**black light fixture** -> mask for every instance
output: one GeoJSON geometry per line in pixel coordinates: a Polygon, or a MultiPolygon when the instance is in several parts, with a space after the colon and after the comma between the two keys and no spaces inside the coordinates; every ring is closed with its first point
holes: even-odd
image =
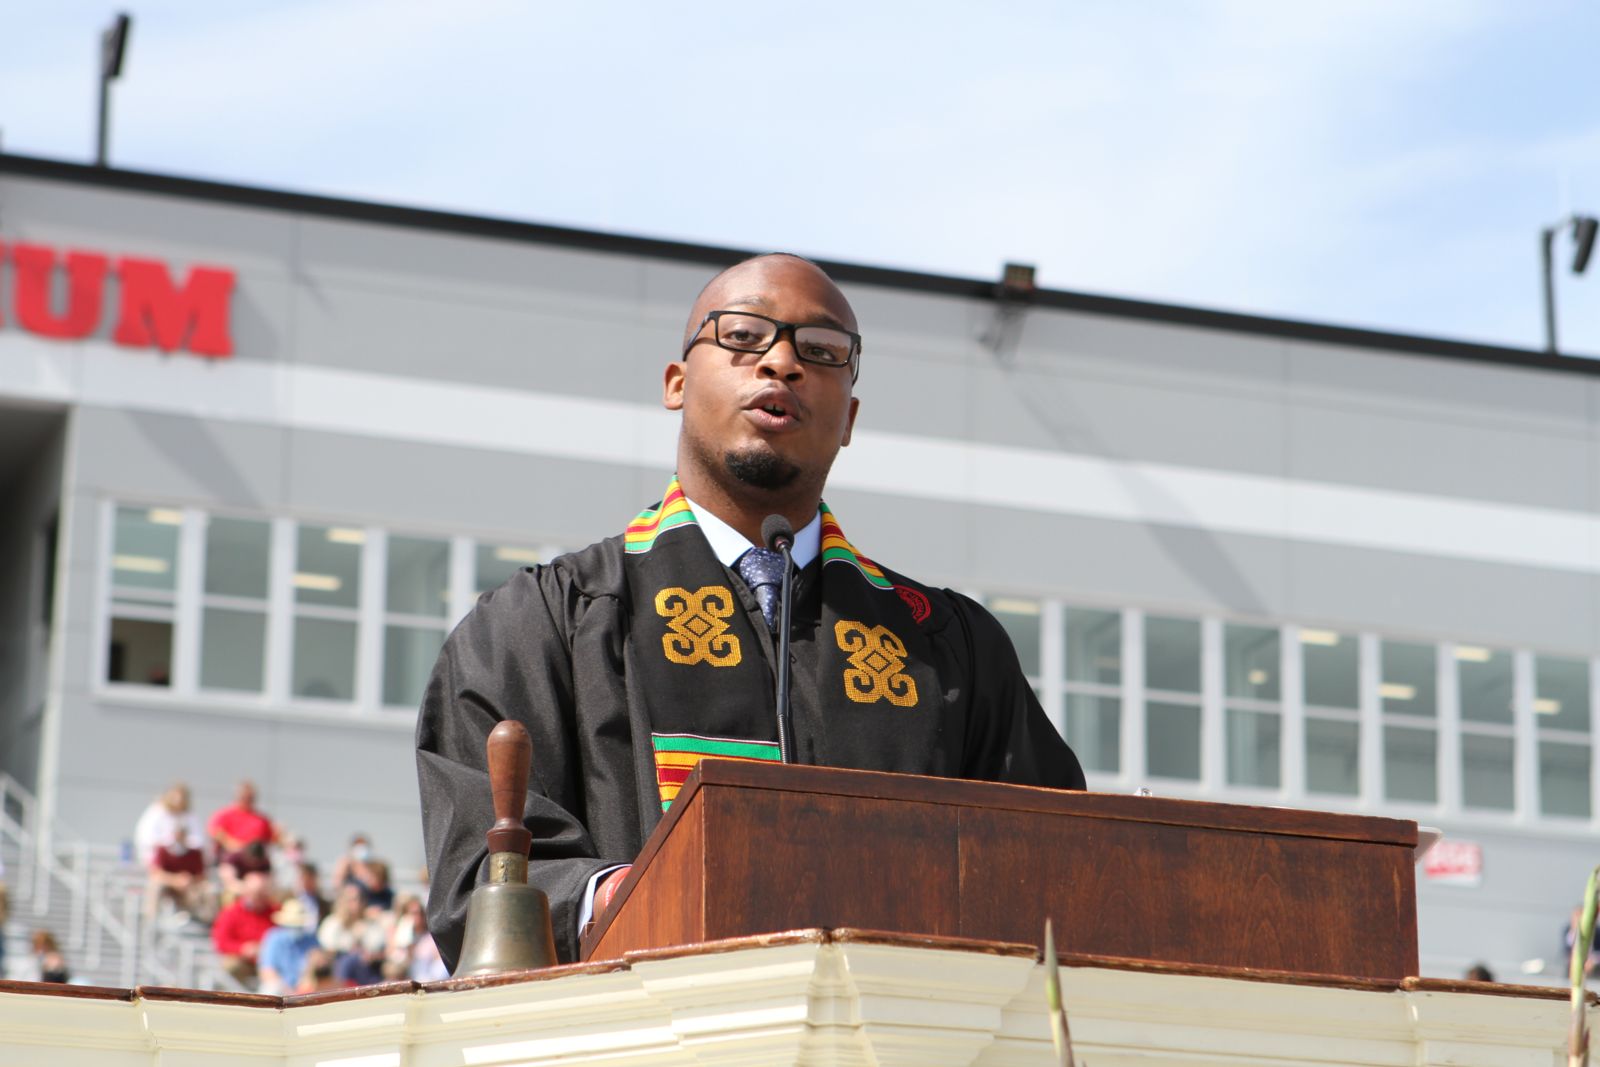
{"type": "Polygon", "coordinates": [[[1037,294],[1036,268],[1030,264],[1007,262],[1003,266],[1000,278],[994,289],[995,315],[979,339],[1003,360],[1015,346],[1022,316],[1037,294]]]}
{"type": "Polygon", "coordinates": [[[108,165],[109,113],[110,83],[121,76],[132,19],[125,13],[119,13],[111,25],[101,33],[100,44],[99,83],[99,103],[96,163],[100,166],[108,165]]]}
{"type": "Polygon", "coordinates": [[[1541,230],[1541,243],[1544,295],[1546,350],[1553,355],[1557,352],[1557,343],[1553,255],[1556,236],[1562,229],[1570,227],[1574,248],[1571,270],[1574,275],[1582,275],[1589,263],[1600,227],[1600,221],[1594,217],[1573,214],[1541,230]]]}

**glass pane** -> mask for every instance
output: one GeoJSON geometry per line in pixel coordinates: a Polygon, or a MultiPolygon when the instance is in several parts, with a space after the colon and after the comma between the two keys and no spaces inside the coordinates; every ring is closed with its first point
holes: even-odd
{"type": "Polygon", "coordinates": [[[179,526],[182,520],[181,513],[173,509],[118,507],[116,511],[112,568],[114,585],[168,591],[175,590],[179,526]]]}
{"type": "Polygon", "coordinates": [[[1068,693],[1065,696],[1066,738],[1086,771],[1118,772],[1120,764],[1120,734],[1121,698],[1068,693]]]}
{"type": "Polygon", "coordinates": [[[294,584],[296,601],[302,603],[350,607],[358,606],[359,597],[361,552],[365,541],[364,531],[356,528],[304,525],[298,529],[294,584]]]}
{"type": "Polygon", "coordinates": [[[1194,705],[1152,702],[1146,704],[1147,729],[1146,762],[1149,775],[1198,781],[1200,777],[1200,743],[1201,715],[1199,707],[1194,705]]]}
{"type": "Polygon", "coordinates": [[[1510,724],[1512,720],[1513,682],[1513,657],[1509,652],[1462,645],[1455,650],[1462,719],[1466,721],[1510,724]]]}
{"type": "Polygon", "coordinates": [[[385,633],[383,704],[414,708],[420,705],[425,687],[446,635],[444,629],[394,626],[387,626],[385,633]]]}
{"type": "Polygon", "coordinates": [[[1387,799],[1433,803],[1437,798],[1436,732],[1431,729],[1396,726],[1388,726],[1384,729],[1385,793],[1387,799]]]}
{"type": "Polygon", "coordinates": [[[1150,689],[1195,693],[1200,691],[1201,628],[1199,620],[1148,616],[1145,621],[1146,686],[1150,689]]]}
{"type": "Polygon", "coordinates": [[[1068,608],[1065,613],[1066,653],[1066,676],[1068,680],[1116,685],[1121,681],[1121,612],[1090,609],[1068,608]]]}
{"type": "Polygon", "coordinates": [[[388,543],[386,610],[390,612],[443,617],[447,613],[450,548],[447,541],[390,536],[388,543]]]}
{"type": "Polygon", "coordinates": [[[1540,772],[1540,811],[1545,814],[1585,817],[1590,816],[1590,746],[1543,742],[1539,746],[1540,772]]]}
{"type": "Polygon", "coordinates": [[[107,681],[169,687],[173,632],[172,622],[138,619],[112,618],[111,623],[107,681]]]}
{"type": "Polygon", "coordinates": [[[1538,656],[1536,660],[1536,680],[1535,717],[1538,727],[1562,729],[1590,733],[1589,663],[1583,660],[1538,656]]]}
{"type": "Polygon", "coordinates": [[[475,573],[476,591],[480,593],[497,588],[519,570],[544,561],[541,553],[533,548],[511,545],[480,544],[476,547],[475,560],[475,573]]]}
{"type": "Polygon", "coordinates": [[[1356,637],[1324,630],[1302,629],[1299,634],[1302,650],[1306,705],[1351,709],[1359,709],[1359,643],[1356,637]]]}
{"type": "Polygon", "coordinates": [[[1467,733],[1461,737],[1463,804],[1468,807],[1510,811],[1514,806],[1513,742],[1511,738],[1483,736],[1467,733]]]}
{"type": "Polygon", "coordinates": [[[1228,624],[1224,628],[1225,682],[1227,696],[1276,701],[1280,699],[1280,631],[1275,628],[1228,624]]]}
{"type": "Polygon", "coordinates": [[[1354,796],[1359,794],[1359,727],[1356,722],[1310,718],[1305,723],[1306,745],[1306,782],[1309,792],[1354,796]]]}
{"type": "Polygon", "coordinates": [[[1016,598],[995,598],[990,605],[991,610],[1009,634],[1014,645],[1024,674],[1030,677],[1038,677],[1041,672],[1041,606],[1035,601],[1016,598]]]}
{"type": "Polygon", "coordinates": [[[255,692],[260,692],[263,688],[266,616],[259,612],[206,608],[202,616],[200,684],[202,688],[255,692]]]}
{"type": "Polygon", "coordinates": [[[1229,784],[1277,788],[1280,783],[1281,714],[1229,708],[1227,712],[1226,723],[1227,780],[1229,784]]]}
{"type": "Polygon", "coordinates": [[[354,687],[357,633],[356,623],[351,622],[310,618],[295,618],[292,676],[292,694],[297,697],[348,701],[354,699],[354,687]]]}
{"type": "Polygon", "coordinates": [[[263,521],[213,517],[208,521],[206,541],[205,592],[216,594],[265,599],[267,595],[270,546],[270,524],[263,521]]]}
{"type": "Polygon", "coordinates": [[[1383,709],[1388,712],[1433,717],[1436,712],[1437,659],[1435,646],[1384,640],[1381,651],[1382,671],[1380,689],[1383,709]]]}

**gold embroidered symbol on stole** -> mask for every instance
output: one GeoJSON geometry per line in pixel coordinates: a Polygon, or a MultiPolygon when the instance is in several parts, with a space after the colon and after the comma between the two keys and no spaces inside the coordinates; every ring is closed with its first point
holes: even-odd
{"type": "Polygon", "coordinates": [[[741,662],[742,655],[738,635],[729,634],[726,620],[733,614],[735,602],[728,588],[720,586],[706,586],[691,592],[678,586],[664,589],[656,595],[655,606],[658,614],[668,619],[668,631],[662,637],[664,653],[669,662],[688,665],[704,662],[716,667],[733,667],[741,662]]]}
{"type": "Polygon", "coordinates": [[[839,621],[834,628],[839,650],[848,653],[847,660],[853,669],[845,669],[843,677],[846,695],[854,702],[872,703],[884,698],[897,707],[915,707],[918,701],[915,680],[904,672],[906,648],[903,642],[884,625],[869,627],[859,622],[839,621]]]}

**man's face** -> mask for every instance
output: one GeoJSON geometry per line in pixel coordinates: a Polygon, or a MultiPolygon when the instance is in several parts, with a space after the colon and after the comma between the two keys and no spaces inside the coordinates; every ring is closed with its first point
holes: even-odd
{"type": "MultiPolygon", "coordinates": [[[[796,485],[819,493],[839,448],[849,443],[858,403],[852,396],[851,369],[803,362],[796,357],[792,336],[785,331],[767,352],[760,354],[733,352],[716,344],[714,324],[706,323],[685,358],[667,366],[662,403],[670,410],[683,411],[681,464],[688,462],[720,484],[736,489],[780,491],[796,485]]],[[[749,262],[720,277],[697,301],[690,324],[714,310],[750,311],[782,322],[835,325],[855,332],[855,316],[842,294],[818,269],[803,261],[786,257],[772,257],[749,262]]]]}

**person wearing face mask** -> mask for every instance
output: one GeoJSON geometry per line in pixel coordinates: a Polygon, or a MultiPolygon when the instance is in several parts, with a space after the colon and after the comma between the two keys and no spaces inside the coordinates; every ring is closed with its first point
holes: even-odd
{"type": "Polygon", "coordinates": [[[336,889],[352,885],[360,891],[364,907],[377,906],[387,908],[392,904],[393,894],[387,883],[388,866],[374,856],[369,836],[358,832],[352,837],[346,853],[339,858],[333,872],[333,883],[336,889]]]}

